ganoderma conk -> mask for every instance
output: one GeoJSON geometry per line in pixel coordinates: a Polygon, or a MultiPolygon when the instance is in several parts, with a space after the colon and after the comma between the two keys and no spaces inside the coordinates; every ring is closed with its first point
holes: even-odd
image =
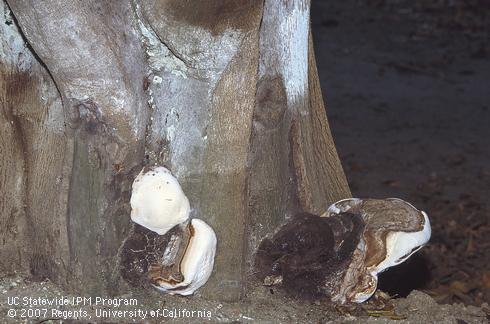
{"type": "Polygon", "coordinates": [[[209,279],[213,269],[217,240],[214,230],[202,220],[196,218],[190,219],[191,210],[189,202],[178,181],[167,168],[156,166],[143,169],[133,182],[131,201],[131,220],[145,228],[135,228],[131,236],[126,240],[121,253],[122,276],[129,283],[135,286],[149,284],[160,291],[170,294],[191,295],[209,279]]]}
{"type": "Polygon", "coordinates": [[[373,295],[377,287],[378,274],[393,266],[400,264],[426,244],[431,236],[430,224],[426,213],[417,209],[409,203],[397,198],[379,199],[360,199],[354,198],[339,201],[331,205],[324,214],[320,216],[307,213],[300,213],[290,219],[275,235],[262,241],[257,251],[255,264],[258,275],[265,285],[274,285],[281,286],[289,292],[301,297],[314,298],[329,297],[333,302],[342,303],[351,302],[362,303],[373,295]]]}
{"type": "MultiPolygon", "coordinates": [[[[431,233],[430,224],[426,213],[417,209],[403,200],[394,198],[382,199],[361,199],[353,198],[339,201],[333,204],[320,216],[307,213],[300,213],[293,217],[272,236],[263,240],[256,253],[255,271],[264,285],[279,285],[295,295],[307,297],[329,297],[334,303],[363,302],[373,295],[377,287],[378,274],[404,261],[428,242],[431,233]]],[[[167,168],[155,166],[143,169],[133,183],[131,199],[131,219],[142,227],[135,227],[123,246],[121,255],[122,275],[132,285],[150,285],[163,292],[171,294],[191,295],[207,282],[213,269],[217,240],[214,230],[202,220],[190,217],[191,211],[190,203],[177,180],[167,168]]]]}

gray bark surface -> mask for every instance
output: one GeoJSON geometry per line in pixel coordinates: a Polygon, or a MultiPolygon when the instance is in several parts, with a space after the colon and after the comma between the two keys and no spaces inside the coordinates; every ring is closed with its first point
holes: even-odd
{"type": "Polygon", "coordinates": [[[44,1],[42,6],[31,0],[9,0],[2,4],[5,20],[1,22],[0,117],[0,206],[0,272],[27,271],[38,277],[47,277],[73,291],[99,295],[120,293],[130,288],[121,277],[120,254],[123,243],[133,232],[129,203],[131,183],[144,164],[160,164],[170,168],[188,196],[195,216],[202,218],[216,230],[218,247],[213,276],[202,290],[202,295],[210,299],[237,300],[244,292],[252,271],[252,256],[260,240],[273,232],[285,219],[298,210],[321,213],[329,203],[351,195],[330,134],[317,73],[309,26],[309,1],[201,1],[196,7],[182,1],[44,1]]]}

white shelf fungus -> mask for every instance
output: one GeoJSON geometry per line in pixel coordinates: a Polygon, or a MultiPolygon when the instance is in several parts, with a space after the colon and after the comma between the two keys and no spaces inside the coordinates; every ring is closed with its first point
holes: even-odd
{"type": "Polygon", "coordinates": [[[199,219],[192,219],[189,225],[191,236],[184,253],[179,263],[180,272],[184,280],[174,280],[167,278],[158,276],[158,272],[152,269],[153,274],[151,280],[155,288],[162,291],[170,294],[191,295],[199,288],[206,283],[212,273],[217,241],[216,236],[212,228],[203,221],[199,219]]]}
{"type": "Polygon", "coordinates": [[[189,219],[190,209],[190,204],[179,183],[169,170],[163,167],[155,167],[146,172],[143,169],[133,182],[131,200],[131,218],[134,222],[151,230],[160,235],[164,234],[176,225],[184,222],[189,219]]]}
{"type": "MultiPolygon", "coordinates": [[[[379,199],[363,199],[353,198],[339,201],[331,205],[323,216],[328,217],[347,212],[361,215],[365,223],[366,227],[356,250],[354,259],[357,259],[356,272],[360,270],[360,264],[362,264],[361,278],[351,296],[347,296],[347,300],[360,303],[368,299],[376,290],[378,279],[378,274],[390,268],[403,262],[425,245],[429,241],[431,234],[430,222],[426,213],[417,209],[407,202],[397,198],[379,199]]],[[[353,284],[346,281],[344,287],[353,284]]],[[[352,280],[347,275],[346,279],[352,280]]]]}
{"type": "Polygon", "coordinates": [[[406,260],[428,242],[431,232],[429,220],[426,213],[418,210],[403,200],[391,198],[385,199],[360,199],[354,198],[339,201],[330,206],[322,217],[306,212],[297,213],[286,222],[274,235],[263,239],[257,249],[255,263],[257,277],[267,286],[281,286],[291,293],[299,297],[314,298],[329,298],[334,302],[342,303],[351,302],[361,303],[373,295],[377,287],[379,273],[406,260]]]}
{"type": "Polygon", "coordinates": [[[147,171],[143,169],[133,182],[131,201],[131,219],[136,223],[160,235],[164,235],[173,228],[171,236],[163,250],[152,251],[153,257],[156,261],[149,265],[147,276],[153,286],[159,290],[171,294],[190,295],[206,283],[212,273],[216,249],[217,240],[214,230],[202,220],[198,219],[189,220],[190,210],[190,204],[179,183],[169,170],[163,167],[154,167],[147,171]]]}

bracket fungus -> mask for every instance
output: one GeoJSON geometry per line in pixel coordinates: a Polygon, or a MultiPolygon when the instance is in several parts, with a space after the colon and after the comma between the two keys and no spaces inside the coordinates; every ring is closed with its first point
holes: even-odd
{"type": "Polygon", "coordinates": [[[121,258],[123,277],[131,284],[135,285],[148,283],[159,290],[171,294],[190,295],[206,283],[212,273],[214,262],[217,240],[214,230],[201,219],[190,219],[191,208],[188,199],[185,195],[177,179],[165,167],[154,167],[147,169],[143,169],[134,181],[131,199],[131,219],[146,229],[137,228],[125,242],[121,258]]]}
{"type": "Polygon", "coordinates": [[[190,212],[190,205],[188,200],[180,186],[177,179],[164,167],[156,167],[145,172],[144,168],[133,182],[131,200],[131,218],[134,222],[151,230],[160,235],[164,234],[176,225],[184,222],[188,220],[190,212]]]}
{"type": "Polygon", "coordinates": [[[409,203],[397,198],[379,199],[360,199],[354,198],[339,201],[331,205],[322,216],[305,213],[298,214],[287,223],[271,238],[264,239],[259,246],[256,256],[256,265],[259,278],[266,284],[280,284],[287,290],[300,296],[318,298],[326,295],[334,302],[342,303],[351,302],[361,303],[370,298],[377,288],[378,274],[393,266],[403,262],[427,243],[431,234],[430,224],[426,213],[417,209],[409,203]]]}
{"type": "Polygon", "coordinates": [[[185,249],[181,249],[170,244],[168,249],[165,252],[160,265],[151,265],[149,271],[149,276],[152,284],[159,290],[172,294],[189,295],[206,283],[210,276],[213,268],[217,240],[215,234],[211,227],[199,219],[192,219],[186,227],[185,231],[187,232],[185,245],[185,249]],[[181,250],[181,253],[176,252],[177,258],[165,258],[165,256],[173,254],[175,250],[181,250]],[[166,259],[175,260],[177,261],[168,264],[166,259]]]}

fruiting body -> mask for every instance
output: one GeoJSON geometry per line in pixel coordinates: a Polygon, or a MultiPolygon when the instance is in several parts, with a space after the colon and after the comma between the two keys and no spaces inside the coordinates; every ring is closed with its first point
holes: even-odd
{"type": "MultiPolygon", "coordinates": [[[[429,241],[431,234],[430,222],[426,213],[417,209],[409,203],[398,198],[376,199],[363,199],[353,198],[339,201],[331,205],[323,216],[332,217],[346,212],[360,215],[363,219],[366,226],[357,248],[354,253],[357,265],[358,281],[351,293],[344,299],[359,303],[369,299],[376,290],[378,279],[378,274],[388,269],[403,262],[425,245],[429,241]]],[[[351,286],[352,278],[343,282],[343,286],[351,286]]],[[[338,301],[343,301],[344,296],[338,296],[338,301]]]]}
{"type": "Polygon", "coordinates": [[[387,256],[384,260],[376,266],[370,269],[372,272],[381,273],[390,267],[395,266],[405,261],[413,254],[423,247],[428,241],[430,239],[431,231],[430,223],[427,215],[423,210],[421,212],[424,218],[424,226],[421,231],[413,232],[391,232],[387,234],[386,245],[387,256]]]}
{"type": "Polygon", "coordinates": [[[212,273],[217,241],[216,236],[212,228],[203,221],[199,219],[192,219],[189,225],[191,234],[184,253],[179,259],[174,261],[179,265],[181,277],[179,281],[167,276],[162,276],[162,272],[158,272],[159,265],[154,266],[150,271],[150,279],[155,288],[170,294],[191,295],[199,288],[206,283],[212,273]]]}
{"type": "Polygon", "coordinates": [[[155,167],[148,170],[142,170],[133,183],[133,189],[131,199],[131,219],[138,224],[155,233],[141,235],[141,230],[135,231],[135,240],[128,239],[124,251],[124,262],[129,268],[125,270],[126,281],[133,283],[148,282],[157,289],[170,294],[191,295],[209,279],[213,269],[217,240],[216,236],[212,228],[200,219],[189,220],[190,210],[189,202],[176,178],[165,167],[155,167]],[[144,245],[136,250],[130,247],[144,245]]]}
{"type": "Polygon", "coordinates": [[[151,230],[160,235],[164,234],[173,227],[188,220],[190,212],[190,205],[188,200],[175,177],[171,174],[169,170],[163,167],[156,167],[146,172],[142,170],[133,183],[130,203],[132,209],[131,214],[131,218],[134,222],[151,230]]]}
{"type": "Polygon", "coordinates": [[[340,303],[351,302],[363,302],[373,295],[377,287],[379,273],[404,261],[426,244],[430,237],[430,224],[426,213],[418,210],[407,202],[399,199],[360,199],[354,198],[340,201],[331,205],[322,217],[305,213],[298,214],[282,227],[271,239],[267,238],[262,241],[256,254],[256,265],[260,279],[267,285],[281,285],[289,291],[304,297],[317,297],[321,295],[329,297],[332,301],[340,303]]]}

